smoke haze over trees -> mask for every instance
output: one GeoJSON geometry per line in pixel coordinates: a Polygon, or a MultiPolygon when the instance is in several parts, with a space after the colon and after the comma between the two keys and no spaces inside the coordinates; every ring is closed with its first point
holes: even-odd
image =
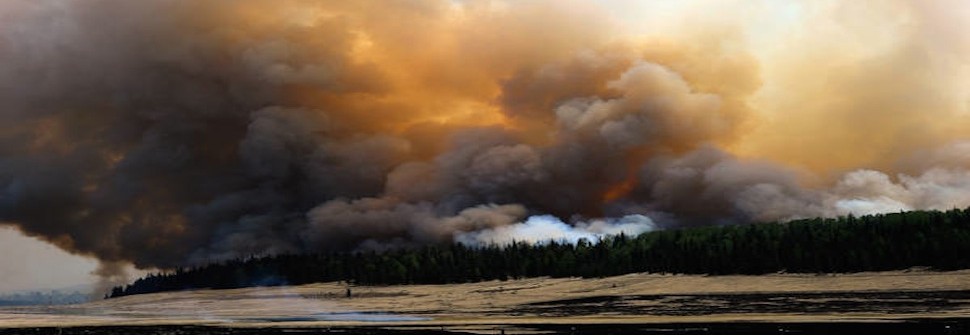
{"type": "Polygon", "coordinates": [[[918,211],[872,216],[798,220],[785,223],[768,223],[658,231],[635,236],[619,235],[596,241],[587,240],[550,242],[541,244],[518,243],[483,247],[470,247],[458,244],[447,247],[437,246],[380,253],[337,253],[310,255],[286,255],[233,261],[161,274],[152,274],[129,285],[113,288],[111,297],[164,291],[207,288],[223,289],[256,286],[294,285],[318,282],[345,281],[358,284],[447,284],[544,276],[561,277],[601,277],[640,272],[726,275],[731,274],[757,275],[782,271],[793,273],[825,273],[899,270],[919,266],[941,270],[970,269],[970,209],[941,212],[918,211]]]}
{"type": "Polygon", "coordinates": [[[46,1],[10,0],[0,6],[0,221],[69,251],[99,258],[103,277],[115,276],[125,264],[162,269],[256,255],[386,249],[456,242],[509,240],[534,231],[575,237],[621,231],[631,234],[660,229],[925,209],[946,209],[970,205],[970,107],[968,9],[961,1],[888,1],[874,8],[832,0],[803,4],[695,2],[682,25],[635,32],[603,7],[579,1],[313,1],[145,0],[46,1]]]}

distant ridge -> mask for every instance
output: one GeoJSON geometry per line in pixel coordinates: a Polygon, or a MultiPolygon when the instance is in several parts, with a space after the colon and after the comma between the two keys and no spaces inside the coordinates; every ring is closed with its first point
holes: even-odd
{"type": "Polygon", "coordinates": [[[93,285],[84,284],[49,290],[26,290],[4,293],[0,293],[0,306],[19,306],[42,305],[59,305],[83,303],[91,300],[91,293],[94,289],[93,285]]]}

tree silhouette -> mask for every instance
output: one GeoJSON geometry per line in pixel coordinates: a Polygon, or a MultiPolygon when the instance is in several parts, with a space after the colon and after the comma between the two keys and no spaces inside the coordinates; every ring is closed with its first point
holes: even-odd
{"type": "Polygon", "coordinates": [[[206,288],[221,289],[255,286],[294,285],[316,282],[341,281],[358,284],[445,284],[544,276],[559,277],[598,277],[640,272],[725,275],[730,274],[762,274],[782,271],[797,273],[849,272],[897,270],[918,266],[947,270],[970,268],[970,209],[947,211],[916,211],[859,217],[819,218],[777,223],[703,227],[649,232],[635,237],[623,235],[608,237],[596,242],[582,240],[575,244],[555,242],[533,245],[522,243],[473,247],[457,244],[393,250],[381,253],[369,252],[281,255],[236,260],[145,276],[126,286],[113,288],[110,297],[165,291],[206,288]]]}

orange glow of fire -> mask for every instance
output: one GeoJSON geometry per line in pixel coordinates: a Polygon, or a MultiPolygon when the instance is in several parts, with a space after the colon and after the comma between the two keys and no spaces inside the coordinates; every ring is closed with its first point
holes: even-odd
{"type": "Polygon", "coordinates": [[[632,173],[621,182],[613,185],[609,188],[605,192],[602,197],[602,203],[608,203],[624,197],[628,195],[635,187],[638,181],[637,175],[632,173]]]}

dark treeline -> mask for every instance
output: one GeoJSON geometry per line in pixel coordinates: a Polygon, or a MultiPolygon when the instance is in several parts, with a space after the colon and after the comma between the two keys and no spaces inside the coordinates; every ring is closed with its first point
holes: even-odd
{"type": "Polygon", "coordinates": [[[578,244],[556,243],[533,245],[521,243],[505,246],[471,247],[458,244],[391,251],[382,253],[368,252],[292,255],[282,255],[231,261],[148,276],[124,287],[114,287],[109,297],[155,292],[202,288],[222,289],[255,286],[290,285],[331,281],[345,281],[357,284],[444,284],[543,276],[560,277],[598,277],[640,272],[700,274],[762,274],[782,271],[796,273],[849,272],[895,270],[919,266],[942,270],[970,268],[970,209],[955,211],[918,211],[870,216],[799,220],[789,222],[707,227],[649,232],[635,237],[613,236],[596,243],[581,240],[578,244]]]}

